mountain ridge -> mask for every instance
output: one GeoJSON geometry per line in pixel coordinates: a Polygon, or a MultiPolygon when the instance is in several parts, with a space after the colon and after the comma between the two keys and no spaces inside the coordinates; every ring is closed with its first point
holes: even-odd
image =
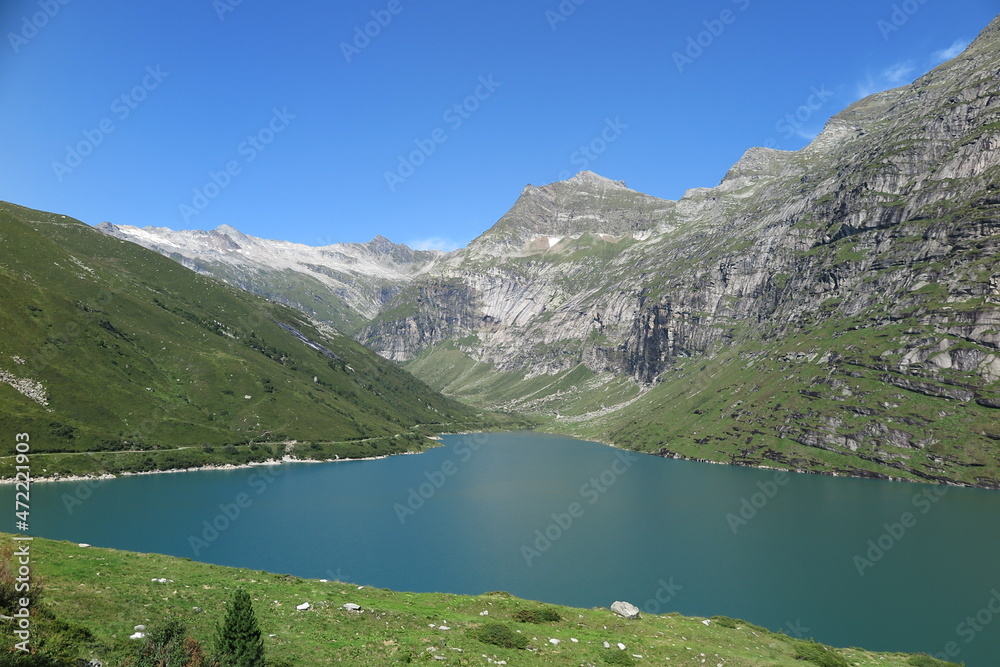
{"type": "Polygon", "coordinates": [[[415,250],[379,235],[366,243],[340,243],[323,246],[313,246],[246,235],[229,225],[222,225],[213,230],[176,230],[160,227],[139,227],[103,222],[95,228],[107,235],[132,242],[165,255],[196,271],[293,307],[342,330],[349,331],[360,321],[371,318],[399,288],[413,277],[431,268],[447,254],[434,250],[415,250]]]}
{"type": "Polygon", "coordinates": [[[750,147],[713,188],[691,188],[677,201],[658,199],[588,171],[545,186],[527,185],[505,216],[473,241],[395,287],[373,317],[355,319],[352,334],[380,355],[402,363],[434,387],[481,406],[552,416],[550,428],[665,455],[865,476],[884,476],[1000,487],[995,409],[1000,403],[1000,277],[995,272],[1000,210],[1000,90],[1000,19],[995,19],[964,52],[909,84],[859,100],[831,118],[817,138],[796,152],[750,147]],[[676,409],[684,413],[671,424],[650,416],[676,409]]]}
{"type": "MultiPolygon", "coordinates": [[[[0,202],[0,301],[5,305],[0,314],[0,425],[11,433],[30,433],[36,477],[196,467],[208,463],[244,463],[269,459],[374,456],[423,448],[434,431],[488,426],[489,417],[441,395],[347,337],[310,320],[298,311],[199,275],[158,254],[107,235],[71,218],[0,202]]],[[[2,455],[11,456],[15,447],[9,442],[2,455]]]]}
{"type": "MultiPolygon", "coordinates": [[[[997,19],[964,53],[905,86],[861,100],[833,117],[813,142],[795,153],[751,147],[714,188],[692,188],[678,202],[660,201],[644,227],[655,232],[645,240],[586,236],[545,247],[523,247],[505,257],[464,249],[406,289],[357,337],[382,355],[402,362],[433,386],[480,404],[556,415],[551,428],[666,455],[842,474],[959,482],[998,488],[995,405],[1000,366],[997,255],[1000,125],[997,19]],[[656,418],[657,411],[684,412],[670,420],[656,418]],[[704,400],[703,392],[733,397],[704,400]]],[[[539,207],[519,227],[539,236],[555,232],[552,212],[539,207]]],[[[504,219],[483,237],[517,238],[504,219]]]]}

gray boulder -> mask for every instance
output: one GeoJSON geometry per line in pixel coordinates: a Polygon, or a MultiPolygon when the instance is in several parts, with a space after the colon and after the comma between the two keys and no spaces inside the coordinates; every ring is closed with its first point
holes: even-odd
{"type": "Polygon", "coordinates": [[[632,620],[640,618],[640,610],[635,606],[627,602],[621,601],[616,601],[610,606],[611,611],[627,619],[632,620]]]}

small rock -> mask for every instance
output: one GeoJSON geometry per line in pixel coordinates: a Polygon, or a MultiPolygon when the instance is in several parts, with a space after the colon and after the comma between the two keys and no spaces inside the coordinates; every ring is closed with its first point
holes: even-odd
{"type": "Polygon", "coordinates": [[[701,621],[704,625],[709,626],[711,622],[710,619],[705,619],[701,621]]]}
{"type": "Polygon", "coordinates": [[[607,649],[611,647],[610,646],[609,642],[605,641],[603,643],[603,647],[607,649]]]}
{"type": "Polygon", "coordinates": [[[611,605],[610,609],[615,613],[627,619],[631,620],[638,619],[640,615],[639,609],[630,603],[622,601],[616,601],[611,605]]]}
{"type": "Polygon", "coordinates": [[[627,647],[626,646],[625,644],[619,642],[617,645],[617,646],[620,650],[625,651],[627,647]]]}
{"type": "Polygon", "coordinates": [[[273,634],[274,633],[267,635],[271,638],[277,637],[277,634],[273,634]]]}
{"type": "Polygon", "coordinates": [[[488,610],[485,610],[481,612],[478,614],[481,616],[488,616],[489,614],[488,610]]]}
{"type": "Polygon", "coordinates": [[[144,625],[138,625],[134,626],[134,631],[142,632],[147,630],[147,627],[144,625]]]}
{"type": "Polygon", "coordinates": [[[322,583],[328,583],[328,580],[326,579],[320,579],[319,581],[322,583]]]}
{"type": "Polygon", "coordinates": [[[202,608],[196,606],[192,608],[193,612],[197,614],[200,613],[202,613],[202,608]]]}
{"type": "Polygon", "coordinates": [[[562,642],[559,639],[553,638],[548,639],[549,643],[556,646],[562,642]]]}
{"type": "Polygon", "coordinates": [[[145,638],[145,633],[141,632],[135,632],[134,634],[130,635],[130,639],[136,640],[145,638]]]}
{"type": "Polygon", "coordinates": [[[452,629],[448,626],[442,625],[437,628],[439,630],[448,630],[452,629]]]}
{"type": "Polygon", "coordinates": [[[86,543],[81,543],[77,545],[81,548],[87,548],[91,547],[91,545],[86,543]]]}
{"type": "Polygon", "coordinates": [[[306,602],[296,606],[296,609],[301,611],[305,611],[310,609],[311,607],[310,603],[306,602]]]}
{"type": "Polygon", "coordinates": [[[346,603],[340,608],[350,611],[355,612],[359,612],[361,609],[360,605],[352,603],[346,603]]]}
{"type": "Polygon", "coordinates": [[[579,640],[575,638],[570,638],[570,641],[573,643],[579,643],[579,640]]]}

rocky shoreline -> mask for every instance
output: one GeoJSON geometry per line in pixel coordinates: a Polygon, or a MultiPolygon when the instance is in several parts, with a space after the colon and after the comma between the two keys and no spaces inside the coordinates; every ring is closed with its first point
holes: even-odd
{"type": "MultiPolygon", "coordinates": [[[[319,459],[303,459],[286,456],[280,459],[270,459],[258,462],[251,462],[244,464],[211,464],[203,466],[165,470],[142,471],[136,472],[122,472],[118,474],[52,476],[34,477],[30,478],[33,483],[78,482],[104,481],[121,477],[207,471],[231,470],[298,463],[305,464],[330,463],[360,461],[370,461],[408,454],[416,454],[421,452],[400,452],[402,453],[371,457],[351,458],[319,459]]],[[[12,478],[0,478],[0,485],[13,484],[17,481],[12,478]]]]}

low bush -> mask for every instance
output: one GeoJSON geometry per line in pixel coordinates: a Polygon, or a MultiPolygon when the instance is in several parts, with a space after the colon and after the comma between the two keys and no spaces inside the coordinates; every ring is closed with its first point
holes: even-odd
{"type": "Polygon", "coordinates": [[[917,655],[912,657],[908,660],[908,664],[917,667],[956,667],[956,663],[943,661],[927,655],[917,655]]]}
{"type": "Polygon", "coordinates": [[[819,667],[850,667],[849,663],[838,653],[834,650],[813,642],[803,641],[798,644],[796,648],[795,659],[808,661],[819,667]]]}
{"type": "Polygon", "coordinates": [[[601,653],[601,658],[603,662],[613,665],[635,665],[635,660],[627,653],[623,651],[614,649],[610,649],[601,653]]]}
{"type": "Polygon", "coordinates": [[[563,620],[560,615],[554,608],[539,608],[537,609],[518,609],[512,616],[514,620],[524,623],[539,624],[551,622],[557,622],[563,620]]]}
{"type": "Polygon", "coordinates": [[[476,629],[472,633],[473,637],[481,642],[497,646],[502,648],[519,649],[527,648],[528,642],[527,638],[513,631],[505,625],[498,623],[488,623],[476,629]]]}

